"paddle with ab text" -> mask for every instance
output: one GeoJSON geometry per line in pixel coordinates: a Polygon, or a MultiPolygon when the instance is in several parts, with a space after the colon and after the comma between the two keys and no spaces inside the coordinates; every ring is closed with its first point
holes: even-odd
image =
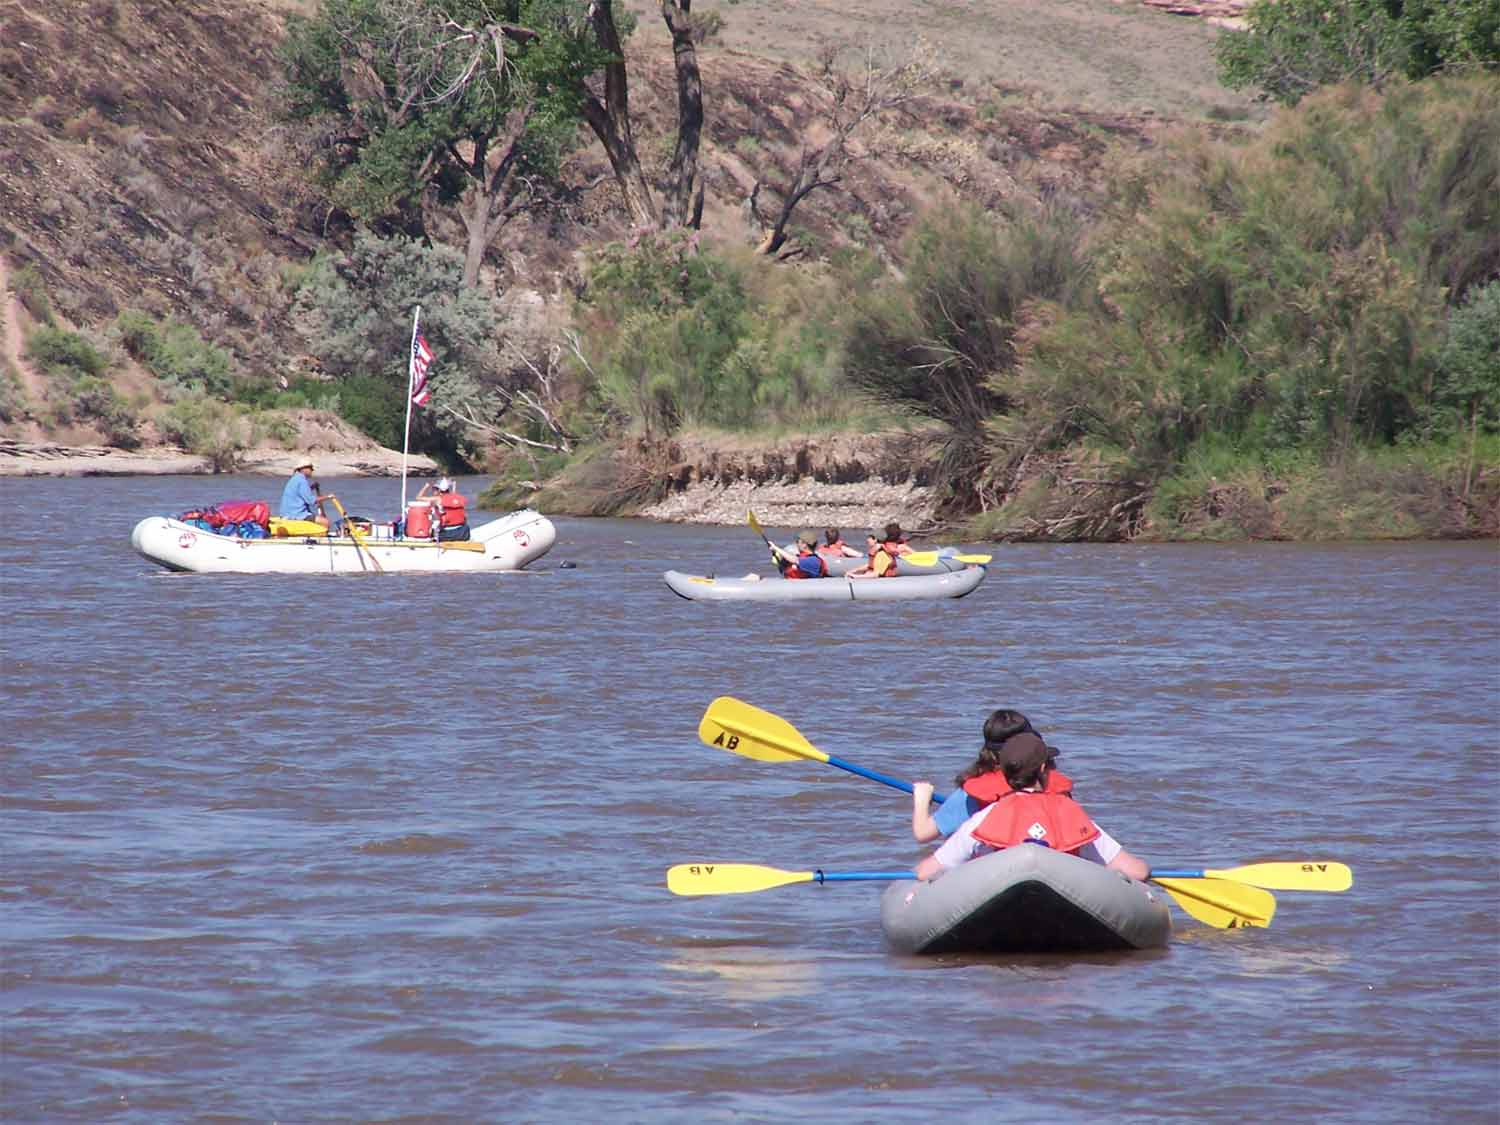
{"type": "MultiPolygon", "coordinates": [[[[815,747],[791,724],[777,715],[726,695],[711,702],[699,724],[699,737],[706,744],[760,761],[786,761],[802,759],[823,762],[909,793],[913,791],[910,783],[839,759],[815,747]]],[[[1233,881],[1184,875],[1180,872],[1160,877],[1154,872],[1149,878],[1163,886],[1184,911],[1205,924],[1221,928],[1267,925],[1275,911],[1275,898],[1265,891],[1233,881]]]]}

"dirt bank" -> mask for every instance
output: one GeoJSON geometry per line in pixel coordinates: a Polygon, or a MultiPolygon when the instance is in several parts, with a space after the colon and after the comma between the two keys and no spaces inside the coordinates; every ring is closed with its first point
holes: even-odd
{"type": "MultiPolygon", "coordinates": [[[[103,446],[69,446],[47,443],[29,443],[0,438],[0,476],[115,476],[138,475],[211,475],[215,471],[209,459],[172,446],[158,446],[129,451],[103,446]]],[[[401,472],[401,453],[371,444],[362,448],[314,451],[306,455],[313,457],[318,477],[399,476],[401,472]]],[[[260,447],[242,453],[235,473],[288,476],[304,456],[297,452],[275,447],[260,447]]],[[[439,471],[436,463],[426,456],[414,455],[408,461],[409,474],[430,475],[439,471]]]]}

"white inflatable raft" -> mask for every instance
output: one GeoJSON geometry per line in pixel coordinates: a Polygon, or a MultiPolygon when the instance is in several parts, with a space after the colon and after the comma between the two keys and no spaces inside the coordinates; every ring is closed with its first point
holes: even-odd
{"type": "Polygon", "coordinates": [[[1158,947],[1167,944],[1172,929],[1165,891],[1089,861],[1038,845],[1020,845],[979,857],[950,870],[932,882],[904,881],[892,884],[884,892],[881,905],[882,928],[890,945],[902,952],[928,954],[959,952],[997,953],[1113,951],[1158,947]]]}
{"type": "Polygon", "coordinates": [[[936,599],[962,597],[972,592],[985,577],[985,567],[971,566],[951,573],[905,577],[852,579],[840,577],[794,580],[772,577],[759,580],[691,575],[676,571],[665,571],[664,579],[673,592],[684,598],[700,601],[794,601],[825,600],[838,601],[936,599]]]}
{"type": "Polygon", "coordinates": [[[425,539],[377,539],[365,534],[359,542],[345,536],[243,539],[219,535],[167,517],[149,517],[140,521],[131,532],[131,545],[142,556],[171,570],[204,573],[276,574],[345,574],[435,572],[493,572],[519,569],[545,554],[555,542],[555,528],[549,519],[527,508],[476,526],[467,542],[436,542],[425,539]]]}

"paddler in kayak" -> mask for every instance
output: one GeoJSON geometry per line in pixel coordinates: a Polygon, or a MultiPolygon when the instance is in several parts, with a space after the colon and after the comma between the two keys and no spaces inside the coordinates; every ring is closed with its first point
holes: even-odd
{"type": "Polygon", "coordinates": [[[825,559],[856,558],[861,557],[861,553],[843,540],[840,529],[832,527],[827,527],[824,532],[825,542],[817,547],[817,553],[825,559]]]}
{"type": "Polygon", "coordinates": [[[898,522],[893,521],[886,524],[882,535],[878,536],[872,533],[866,541],[871,544],[868,562],[848,572],[848,578],[894,577],[898,575],[898,558],[902,555],[914,553],[898,522]]]}
{"type": "MultiPolygon", "coordinates": [[[[973,763],[955,778],[955,789],[935,811],[931,807],[934,785],[923,780],[913,784],[912,832],[918,843],[927,843],[955,832],[968,817],[1010,791],[998,755],[1008,738],[1021,733],[1036,733],[1029,719],[1022,712],[1012,709],[998,709],[991,713],[983,727],[984,741],[973,763]]],[[[1047,791],[1072,796],[1072,781],[1054,767],[1058,751],[1049,745],[1046,778],[1047,791]]]]}
{"type": "Polygon", "coordinates": [[[969,817],[939,848],[916,865],[916,878],[928,881],[977,856],[1014,846],[1042,845],[1098,863],[1138,880],[1145,880],[1151,871],[1147,863],[1123,849],[1112,837],[1102,831],[1070,796],[1046,789],[1051,752],[1040,737],[1031,731],[1011,735],[994,755],[1011,790],[969,817]]]}
{"type": "Polygon", "coordinates": [[[794,551],[776,547],[778,565],[784,578],[794,579],[820,578],[829,576],[827,562],[817,552],[817,535],[813,530],[800,531],[793,545],[794,551]]]}

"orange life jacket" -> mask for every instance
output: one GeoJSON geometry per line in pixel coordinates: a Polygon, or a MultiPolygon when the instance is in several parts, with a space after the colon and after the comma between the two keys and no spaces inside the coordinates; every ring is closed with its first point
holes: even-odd
{"type": "Polygon", "coordinates": [[[466,499],[454,492],[439,493],[436,499],[440,509],[440,527],[457,527],[463,525],[466,521],[466,499]]]}
{"type": "Polygon", "coordinates": [[[1080,805],[1068,797],[1052,793],[1017,791],[998,799],[973,831],[974,838],[999,849],[1030,842],[1043,843],[1059,851],[1073,854],[1101,834],[1080,805]]]}
{"type": "MultiPolygon", "coordinates": [[[[990,804],[1012,791],[1002,770],[994,770],[966,780],[962,786],[965,792],[976,799],[990,804]]],[[[1070,778],[1056,769],[1048,769],[1046,773],[1042,792],[1071,797],[1073,785],[1070,778]]]]}
{"type": "Polygon", "coordinates": [[[898,557],[903,541],[888,541],[881,544],[877,551],[883,551],[889,559],[889,563],[883,570],[879,571],[878,576],[883,577],[893,577],[898,575],[898,557]]]}
{"type": "Polygon", "coordinates": [[[842,539],[832,543],[821,545],[817,548],[817,554],[822,557],[827,558],[840,558],[844,556],[844,549],[846,545],[842,539]]]}

